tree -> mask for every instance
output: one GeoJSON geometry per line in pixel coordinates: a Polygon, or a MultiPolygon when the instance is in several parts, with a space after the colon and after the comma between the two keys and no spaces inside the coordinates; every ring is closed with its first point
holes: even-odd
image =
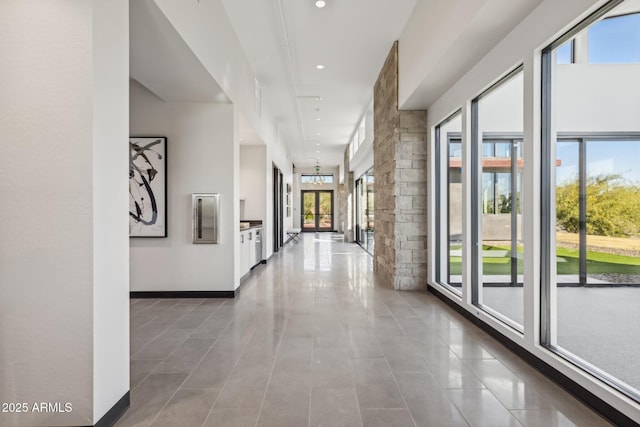
{"type": "MultiPolygon", "coordinates": [[[[587,178],[586,193],[586,199],[587,221],[586,226],[587,234],[606,236],[627,237],[640,235],[640,186],[625,179],[620,174],[604,174],[587,178]]],[[[558,226],[566,231],[575,233],[579,232],[579,183],[576,178],[557,187],[556,192],[556,216],[558,226]]]]}

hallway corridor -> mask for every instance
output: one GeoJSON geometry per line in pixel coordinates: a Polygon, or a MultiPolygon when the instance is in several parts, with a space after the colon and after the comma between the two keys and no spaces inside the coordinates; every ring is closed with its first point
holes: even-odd
{"type": "Polygon", "coordinates": [[[116,426],[252,426],[294,427],[313,426],[545,426],[605,426],[609,424],[428,292],[399,292],[376,285],[372,271],[372,257],[357,245],[343,243],[341,234],[305,234],[300,244],[289,243],[265,265],[255,268],[235,299],[135,299],[131,301],[131,407],[116,426]]]}

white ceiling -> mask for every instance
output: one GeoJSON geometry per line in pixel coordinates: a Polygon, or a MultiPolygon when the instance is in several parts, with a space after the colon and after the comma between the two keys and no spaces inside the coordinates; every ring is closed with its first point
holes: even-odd
{"type": "Polygon", "coordinates": [[[298,167],[310,167],[315,165],[317,158],[322,166],[336,166],[342,161],[345,148],[372,98],[372,89],[384,61],[394,41],[398,39],[415,5],[417,0],[327,0],[326,8],[316,8],[313,0],[221,0],[261,86],[263,99],[275,100],[279,129],[288,146],[293,163],[298,167]],[[316,70],[316,64],[325,64],[325,70],[316,70]]]}
{"type": "MultiPolygon", "coordinates": [[[[403,108],[426,108],[542,1],[540,0],[327,0],[327,7],[320,9],[314,6],[315,0],[218,0],[222,3],[260,85],[263,103],[267,101],[276,121],[278,135],[288,147],[293,163],[299,167],[313,167],[318,160],[322,167],[336,166],[342,162],[344,151],[362,117],[372,100],[372,90],[383,63],[394,41],[402,38],[405,29],[419,28],[420,37],[414,37],[424,57],[426,65],[419,70],[419,83],[406,97],[403,108]],[[448,23],[439,18],[445,15],[452,19],[448,23]],[[323,64],[326,69],[316,70],[316,64],[323,64]]],[[[131,76],[165,101],[230,102],[223,92],[157,7],[153,0],[131,0],[131,76]]],[[[240,121],[242,144],[263,144],[246,119],[240,121]]]]}

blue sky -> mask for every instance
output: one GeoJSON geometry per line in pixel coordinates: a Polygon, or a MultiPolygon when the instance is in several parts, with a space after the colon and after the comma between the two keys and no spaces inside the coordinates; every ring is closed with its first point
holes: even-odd
{"type": "MultiPolygon", "coordinates": [[[[627,63],[640,63],[640,12],[629,15],[624,15],[602,20],[590,26],[588,30],[588,49],[589,63],[596,64],[627,63]]],[[[558,64],[567,64],[571,62],[571,42],[569,41],[556,50],[558,64]]]]}
{"type": "MultiPolygon", "coordinates": [[[[595,64],[618,63],[640,63],[640,13],[636,13],[602,20],[590,26],[588,30],[589,63],[595,64]]],[[[628,180],[640,183],[640,141],[589,141],[587,145],[587,172],[590,177],[603,174],[620,174],[628,180]]],[[[556,171],[558,184],[571,179],[577,179],[578,169],[578,143],[561,143],[557,143],[557,158],[563,163],[556,171]]],[[[557,63],[570,63],[571,55],[571,43],[567,42],[557,49],[557,63]]]]}
{"type": "MultiPolygon", "coordinates": [[[[594,141],[587,142],[587,170],[588,176],[595,176],[605,174],[620,174],[626,179],[640,184],[640,169],[639,165],[640,153],[640,141],[594,141]]],[[[577,178],[578,170],[578,142],[558,142],[557,147],[557,157],[561,162],[561,166],[556,168],[557,179],[558,184],[577,178]]]]}
{"type": "Polygon", "coordinates": [[[640,13],[630,15],[620,16],[614,18],[606,19],[596,23],[589,28],[589,62],[594,64],[607,63],[636,63],[640,62],[640,13]]]}

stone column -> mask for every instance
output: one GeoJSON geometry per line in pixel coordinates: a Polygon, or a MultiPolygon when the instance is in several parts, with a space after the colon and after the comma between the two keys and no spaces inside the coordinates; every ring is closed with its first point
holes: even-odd
{"type": "Polygon", "coordinates": [[[427,146],[426,111],[398,111],[398,43],[395,42],[384,64],[374,88],[374,135],[375,221],[375,241],[374,270],[382,281],[399,290],[413,290],[426,286],[427,278],[427,146]]]}

